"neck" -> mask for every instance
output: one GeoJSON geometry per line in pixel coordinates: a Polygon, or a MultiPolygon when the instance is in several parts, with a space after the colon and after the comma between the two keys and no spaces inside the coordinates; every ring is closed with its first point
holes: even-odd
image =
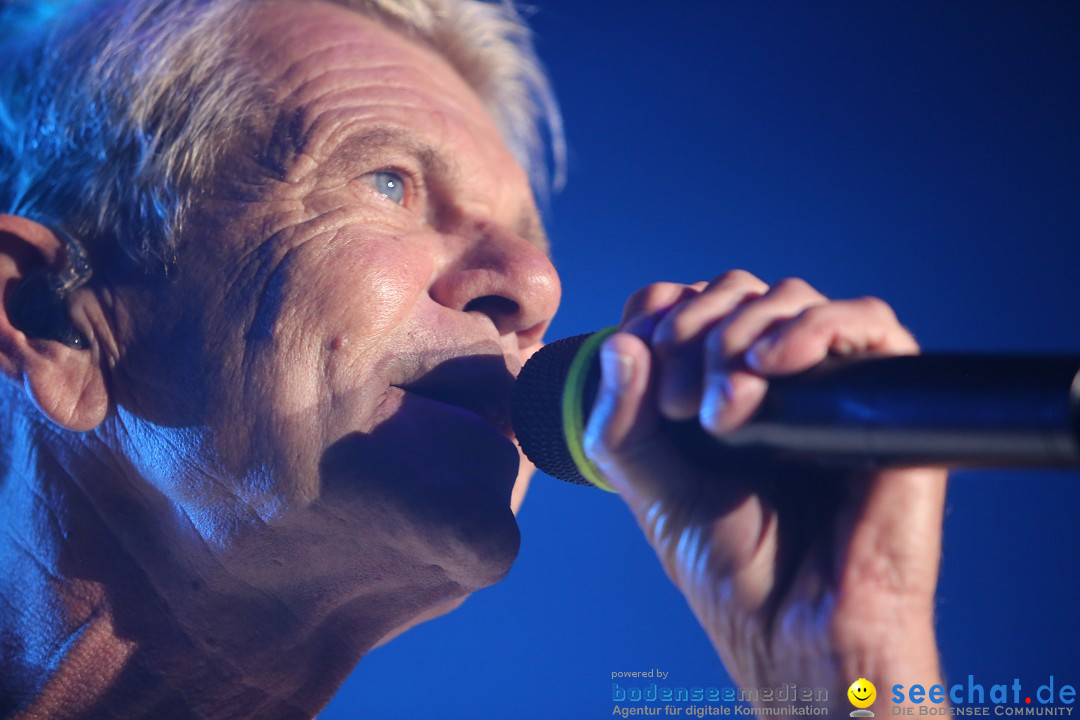
{"type": "MultiPolygon", "coordinates": [[[[0,638],[15,638],[0,654],[0,716],[62,718],[136,716],[174,717],[253,716],[272,718],[310,718],[324,705],[366,651],[412,619],[431,610],[456,592],[444,582],[428,582],[424,588],[403,588],[383,582],[344,582],[339,577],[292,579],[279,572],[280,584],[235,572],[237,564],[199,535],[180,507],[127,473],[122,464],[93,446],[93,436],[71,437],[45,426],[22,423],[4,438],[14,438],[0,464],[0,506],[5,508],[7,531],[0,536],[0,638]]],[[[304,546],[309,537],[294,537],[283,527],[262,548],[272,564],[302,567],[282,549],[304,546]]],[[[258,564],[260,557],[249,544],[234,551],[258,564]]],[[[379,548],[371,556],[385,557],[389,549],[379,548]]]]}

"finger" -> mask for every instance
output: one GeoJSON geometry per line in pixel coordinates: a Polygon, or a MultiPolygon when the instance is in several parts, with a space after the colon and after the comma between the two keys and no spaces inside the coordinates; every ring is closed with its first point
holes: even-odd
{"type": "Polygon", "coordinates": [[[748,272],[736,269],[720,276],[698,294],[684,298],[660,319],[653,334],[651,343],[659,377],[658,398],[661,414],[672,420],[687,419],[696,416],[700,404],[704,371],[703,337],[708,330],[748,301],[760,297],[768,291],[768,285],[748,272]]]}
{"type": "Polygon", "coordinates": [[[677,449],[663,429],[665,425],[655,407],[655,383],[650,374],[651,351],[639,337],[620,332],[607,339],[601,349],[601,387],[584,436],[585,453],[629,506],[671,578],[685,591],[712,605],[714,587],[694,588],[712,575],[702,575],[706,563],[711,572],[740,579],[746,573],[758,579],[752,582],[737,580],[733,600],[744,602],[746,593],[757,596],[768,583],[768,574],[759,567],[773,552],[775,528],[770,525],[769,516],[749,482],[737,477],[717,479],[715,469],[698,467],[677,449]]]}
{"type": "Polygon", "coordinates": [[[891,308],[878,298],[863,298],[858,300],[837,301],[810,307],[795,317],[776,325],[756,341],[746,352],[746,361],[748,368],[763,375],[782,375],[803,371],[821,362],[828,354],[845,355],[864,353],[887,354],[912,354],[918,352],[918,345],[908,331],[900,324],[891,308]]]}
{"type": "Polygon", "coordinates": [[[771,287],[768,292],[759,299],[741,306],[714,329],[719,334],[718,343],[713,345],[730,358],[734,358],[745,352],[752,344],[777,323],[792,318],[810,307],[827,303],[828,299],[802,279],[789,278],[771,287]]]}
{"type": "Polygon", "coordinates": [[[660,282],[651,284],[633,293],[624,306],[620,327],[624,327],[642,317],[661,315],[675,305],[684,298],[697,293],[704,289],[706,284],[702,282],[687,285],[680,283],[660,282]]]}
{"type": "Polygon", "coordinates": [[[650,498],[678,496],[682,487],[698,482],[698,471],[689,464],[661,432],[662,422],[655,405],[655,384],[651,376],[651,356],[648,346],[637,336],[621,332],[607,338],[601,348],[601,384],[585,432],[583,441],[586,454],[616,491],[638,512],[645,513],[650,498]]]}
{"type": "Polygon", "coordinates": [[[702,427],[713,434],[718,436],[731,432],[744,424],[751,418],[766,396],[768,385],[767,380],[752,372],[732,367],[724,367],[718,370],[712,369],[707,370],[704,388],[698,412],[698,420],[702,427]]]}
{"type": "Polygon", "coordinates": [[[744,355],[750,346],[775,326],[798,315],[811,307],[827,303],[827,299],[803,280],[788,279],[774,286],[764,295],[740,306],[707,333],[705,338],[704,385],[698,412],[699,421],[704,428],[717,435],[727,433],[745,423],[757,409],[767,390],[767,382],[746,364],[744,355]]]}

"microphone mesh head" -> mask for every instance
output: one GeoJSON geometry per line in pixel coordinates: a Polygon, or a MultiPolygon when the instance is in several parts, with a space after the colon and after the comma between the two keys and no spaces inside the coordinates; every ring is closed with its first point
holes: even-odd
{"type": "Polygon", "coordinates": [[[563,395],[569,369],[579,349],[592,334],[585,334],[562,339],[546,345],[531,357],[519,373],[513,394],[511,408],[512,423],[518,441],[528,459],[542,471],[555,478],[573,483],[593,486],[579,471],[568,447],[563,416],[563,395]]]}

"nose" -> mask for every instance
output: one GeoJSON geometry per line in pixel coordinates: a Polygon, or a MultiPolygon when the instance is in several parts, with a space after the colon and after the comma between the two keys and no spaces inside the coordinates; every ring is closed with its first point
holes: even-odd
{"type": "Polygon", "coordinates": [[[492,223],[476,223],[466,230],[455,233],[448,242],[454,248],[447,263],[431,285],[429,292],[435,301],[454,310],[485,315],[493,323],[502,339],[512,341],[517,349],[529,348],[539,343],[557,308],[561,293],[559,278],[545,250],[509,229],[492,223]]]}

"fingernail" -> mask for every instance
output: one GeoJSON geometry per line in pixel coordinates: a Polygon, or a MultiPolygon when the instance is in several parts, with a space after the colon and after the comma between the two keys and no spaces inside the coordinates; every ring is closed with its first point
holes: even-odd
{"type": "Polygon", "coordinates": [[[776,334],[770,333],[760,338],[754,343],[750,347],[745,354],[745,362],[749,368],[756,371],[760,371],[762,356],[769,352],[776,343],[778,338],[776,334]]]}
{"type": "Polygon", "coordinates": [[[714,428],[718,426],[718,420],[723,414],[732,399],[732,387],[728,374],[718,371],[710,374],[704,390],[699,416],[700,423],[707,428],[714,428]]]}
{"type": "Polygon", "coordinates": [[[609,391],[618,392],[624,389],[630,384],[633,374],[633,361],[631,357],[615,349],[611,343],[606,343],[601,347],[600,358],[602,373],[602,381],[605,389],[609,391]]]}

